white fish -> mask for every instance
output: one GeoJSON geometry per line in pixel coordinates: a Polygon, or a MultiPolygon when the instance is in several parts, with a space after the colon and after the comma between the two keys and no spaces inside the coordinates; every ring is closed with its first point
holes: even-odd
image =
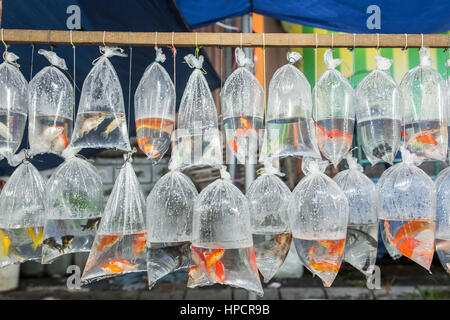
{"type": "Polygon", "coordinates": [[[5,139],[9,141],[13,140],[13,137],[9,130],[9,127],[4,124],[5,123],[0,122],[0,135],[5,138],[5,139]]]}
{"type": "Polygon", "coordinates": [[[61,135],[64,130],[65,129],[61,126],[50,126],[43,130],[43,131],[41,135],[42,139],[46,141],[52,141],[56,139],[59,135],[61,135]]]}
{"type": "Polygon", "coordinates": [[[106,116],[104,113],[99,113],[92,117],[88,118],[84,120],[80,130],[80,136],[82,136],[87,133],[88,133],[92,130],[96,130],[101,123],[105,120],[106,116]]]}

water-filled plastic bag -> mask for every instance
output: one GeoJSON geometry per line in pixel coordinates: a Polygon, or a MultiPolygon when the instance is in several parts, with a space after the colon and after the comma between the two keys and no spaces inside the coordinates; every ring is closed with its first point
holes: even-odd
{"type": "Polygon", "coordinates": [[[15,61],[20,58],[13,53],[7,51],[3,53],[4,62],[0,66],[0,159],[13,155],[17,150],[21,143],[23,137],[28,111],[27,99],[28,91],[28,84],[23,75],[19,70],[19,66],[15,61]]]}
{"type": "Polygon", "coordinates": [[[404,130],[402,134],[405,145],[408,151],[412,152],[421,160],[428,159],[432,159],[444,161],[447,155],[448,139],[448,126],[447,115],[448,111],[446,87],[445,82],[441,75],[435,70],[431,68],[430,49],[426,47],[419,49],[420,59],[420,65],[412,69],[405,75],[400,84],[402,93],[404,130]]]}
{"type": "Polygon", "coordinates": [[[120,171],[108,200],[85,267],[81,280],[82,284],[86,284],[109,277],[121,275],[132,272],[142,272],[147,270],[146,265],[146,236],[145,213],[145,199],[140,188],[139,182],[131,164],[132,160],[130,154],[124,156],[126,162],[120,171]]]}
{"type": "Polygon", "coordinates": [[[349,169],[340,172],[333,178],[346,195],[349,205],[349,216],[344,254],[344,260],[353,266],[361,272],[367,277],[371,276],[373,272],[376,260],[378,241],[378,221],[379,201],[377,191],[375,185],[363,172],[362,166],[357,163],[357,160],[348,153],[346,157],[349,169]]]}
{"type": "Polygon", "coordinates": [[[441,171],[435,181],[437,197],[436,227],[436,233],[435,237],[436,247],[436,252],[441,263],[445,270],[450,274],[450,167],[447,167],[445,170],[441,171]]]}
{"type": "Polygon", "coordinates": [[[64,254],[79,252],[89,252],[91,248],[103,211],[103,185],[99,173],[92,163],[75,155],[73,151],[68,148],[62,153],[65,160],[53,173],[47,182],[46,189],[46,208],[43,246],[42,253],[42,263],[47,263],[64,254]]]}
{"type": "Polygon", "coordinates": [[[42,55],[50,62],[50,66],[46,66],[33,77],[29,84],[28,98],[29,116],[28,132],[30,148],[31,152],[35,154],[44,153],[53,153],[60,154],[68,145],[72,135],[74,99],[74,94],[72,85],[69,80],[61,70],[67,70],[65,60],[61,58],[54,52],[41,49],[37,52],[42,55]]]}
{"type": "Polygon", "coordinates": [[[221,170],[221,178],[216,180],[201,191],[194,204],[193,235],[191,250],[192,260],[196,264],[189,269],[188,287],[208,286],[217,283],[242,288],[262,296],[264,292],[259,278],[252,238],[248,200],[237,187],[232,184],[230,177],[223,166],[221,170]]]}
{"type": "Polygon", "coordinates": [[[117,56],[126,57],[122,49],[115,47],[100,47],[100,52],[103,54],[93,62],[94,65],[84,81],[80,98],[78,110],[71,143],[74,148],[96,148],[115,149],[125,151],[130,151],[130,145],[127,130],[123,94],[119,79],[115,70],[108,57],[117,56]]]}
{"type": "Polygon", "coordinates": [[[244,51],[240,48],[236,48],[235,52],[236,60],[238,67],[227,79],[221,91],[221,109],[227,149],[231,154],[235,156],[240,163],[257,164],[257,159],[259,137],[262,132],[263,121],[264,117],[264,91],[258,80],[248,68],[253,66],[251,59],[245,57],[244,51]]]}
{"type": "Polygon", "coordinates": [[[436,209],[436,193],[435,186],[432,180],[424,171],[417,167],[420,162],[415,155],[409,152],[402,146],[401,149],[403,162],[397,164],[384,171],[376,186],[380,201],[380,212],[379,216],[383,241],[388,252],[394,260],[403,255],[429,270],[431,265],[434,251],[436,209]]]}
{"type": "Polygon", "coordinates": [[[164,62],[166,58],[161,49],[156,49],[156,60],[147,67],[138,85],[134,98],[134,103],[136,119],[136,130],[138,146],[154,164],[159,162],[168,150],[171,144],[171,136],[174,128],[176,96],[174,85],[169,75],[160,63],[164,62]]]}
{"type": "Polygon", "coordinates": [[[41,260],[42,244],[43,240],[45,207],[45,183],[38,170],[26,159],[16,169],[10,177],[4,187],[0,195],[0,206],[2,209],[0,213],[0,243],[2,243],[0,255],[0,267],[13,263],[19,263],[30,260],[41,260]]]}
{"type": "Polygon", "coordinates": [[[324,156],[336,167],[338,164],[351,148],[353,137],[355,115],[353,101],[353,88],[341,72],[335,69],[342,61],[342,59],[334,59],[332,55],[332,49],[328,49],[324,55],[324,60],[328,70],[325,71],[318,80],[313,91],[313,109],[318,147],[324,156]]]}
{"type": "Polygon", "coordinates": [[[377,69],[368,74],[359,84],[355,93],[355,97],[357,124],[357,130],[362,148],[367,158],[372,165],[382,161],[392,164],[394,160],[401,143],[402,121],[402,116],[401,93],[397,85],[390,75],[389,70],[393,60],[382,57],[377,54],[375,57],[377,69]]]}
{"type": "Polygon", "coordinates": [[[328,162],[309,158],[304,158],[302,162],[302,170],[306,175],[298,184],[292,193],[288,208],[290,226],[297,252],[303,264],[315,275],[319,276],[325,287],[331,286],[340,268],[344,255],[349,208],[348,201],[345,195],[336,182],[323,173],[328,165],[328,162]]]}

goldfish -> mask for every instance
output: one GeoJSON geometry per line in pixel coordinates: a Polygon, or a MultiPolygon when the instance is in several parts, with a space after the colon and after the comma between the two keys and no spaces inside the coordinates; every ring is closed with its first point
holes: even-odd
{"type": "Polygon", "coordinates": [[[405,129],[404,128],[401,132],[401,137],[408,137],[409,135],[405,129]]]}
{"type": "Polygon", "coordinates": [[[146,247],[146,237],[147,233],[146,232],[138,234],[132,241],[133,245],[134,251],[135,256],[138,256],[141,251],[146,247]]]}
{"type": "Polygon", "coordinates": [[[248,120],[244,117],[240,117],[240,121],[243,126],[247,129],[252,129],[252,126],[248,120]]]}
{"type": "Polygon", "coordinates": [[[400,243],[406,239],[414,236],[418,233],[422,231],[431,227],[430,222],[421,220],[418,221],[411,221],[403,225],[397,232],[395,236],[392,240],[393,245],[397,247],[400,243]]]}
{"type": "Polygon", "coordinates": [[[315,271],[322,272],[331,272],[336,273],[339,271],[340,265],[336,265],[331,263],[325,262],[327,261],[316,263],[312,258],[310,262],[309,264],[315,271]]]}
{"type": "Polygon", "coordinates": [[[161,152],[157,151],[157,145],[155,144],[145,144],[143,148],[141,148],[145,154],[150,154],[154,153],[154,154],[149,156],[149,158],[153,159],[159,157],[161,152]]]}
{"type": "Polygon", "coordinates": [[[69,247],[74,238],[74,236],[72,235],[66,235],[62,237],[61,236],[62,245],[63,249],[69,247]]]}
{"type": "Polygon", "coordinates": [[[321,138],[322,137],[326,137],[331,139],[336,138],[342,138],[346,140],[347,144],[351,144],[353,139],[352,135],[349,133],[344,132],[337,129],[333,129],[329,131],[325,129],[325,128],[321,126],[316,124],[316,128],[318,128],[320,133],[321,138]]]}
{"type": "Polygon", "coordinates": [[[230,139],[232,140],[228,140],[228,144],[231,149],[235,152],[237,153],[238,147],[236,139],[230,139]]]}
{"type": "Polygon", "coordinates": [[[93,130],[96,130],[101,123],[105,120],[106,116],[104,113],[98,113],[94,116],[88,118],[84,120],[81,126],[80,132],[80,136],[84,136],[83,135],[88,133],[93,130]]]}
{"type": "MultiPolygon", "coordinates": [[[[174,122],[174,121],[166,119],[160,118],[143,118],[145,119],[140,119],[136,120],[136,131],[137,131],[144,128],[154,129],[158,130],[173,126],[174,122]]],[[[171,132],[171,129],[167,130],[171,132]]]]}
{"type": "Polygon", "coordinates": [[[427,144],[438,145],[438,143],[436,139],[429,133],[425,133],[424,131],[424,133],[416,137],[416,140],[421,143],[423,144],[427,144]]]}
{"type": "Polygon", "coordinates": [[[138,138],[137,141],[139,148],[143,149],[144,146],[148,143],[150,139],[149,138],[141,137],[142,138],[138,138]]]}
{"type": "Polygon", "coordinates": [[[64,249],[62,245],[56,242],[55,238],[53,237],[51,237],[44,240],[43,243],[45,245],[51,249],[55,249],[59,251],[60,253],[64,253],[64,249]]]}
{"type": "Polygon", "coordinates": [[[244,117],[240,117],[240,121],[243,127],[239,127],[235,132],[233,139],[229,139],[227,142],[230,148],[236,153],[238,152],[238,147],[237,138],[241,138],[245,136],[248,132],[248,131],[255,132],[255,131],[250,122],[244,117]]]}
{"type": "Polygon", "coordinates": [[[49,142],[53,141],[59,136],[63,133],[64,129],[62,126],[49,126],[45,129],[44,129],[41,135],[41,138],[45,141],[49,142]]]}
{"type": "Polygon", "coordinates": [[[120,268],[122,272],[125,271],[133,270],[135,267],[136,266],[129,263],[125,260],[121,260],[115,259],[110,261],[110,264],[114,265],[120,268]]]}
{"type": "Polygon", "coordinates": [[[62,152],[68,145],[68,141],[67,137],[63,134],[61,133],[60,135],[56,137],[53,141],[53,150],[57,152],[62,152]]]}
{"type": "Polygon", "coordinates": [[[91,230],[95,228],[98,224],[101,219],[100,217],[98,218],[96,218],[88,219],[85,225],[79,225],[82,227],[82,231],[89,230],[91,230]]]}
{"type": "Polygon", "coordinates": [[[118,119],[118,118],[114,118],[116,119],[113,119],[102,134],[105,138],[112,132],[117,128],[119,127],[121,120],[118,119]]]}
{"type": "Polygon", "coordinates": [[[101,251],[105,248],[111,247],[112,246],[119,240],[120,236],[118,235],[106,235],[101,239],[100,244],[95,247],[100,251],[101,251]]]}
{"type": "Polygon", "coordinates": [[[218,249],[213,252],[206,251],[203,253],[199,250],[192,245],[192,257],[197,266],[190,267],[189,273],[189,277],[193,280],[198,279],[204,272],[212,282],[225,283],[225,279],[224,268],[223,263],[219,260],[224,256],[225,249],[218,249]]]}
{"type": "Polygon", "coordinates": [[[33,250],[36,250],[38,246],[42,243],[43,239],[43,228],[40,228],[40,231],[38,236],[36,238],[36,236],[33,229],[31,228],[27,228],[27,232],[29,233],[31,240],[32,238],[33,243],[32,248],[33,246],[33,250]]]}
{"type": "Polygon", "coordinates": [[[104,272],[109,273],[118,273],[123,271],[121,267],[118,266],[113,264],[104,264],[106,265],[103,265],[99,268],[102,269],[104,272]]]}
{"type": "Polygon", "coordinates": [[[282,233],[284,234],[281,234],[276,237],[276,241],[278,245],[282,246],[286,244],[291,238],[292,237],[291,234],[287,233],[282,233]]]}
{"type": "Polygon", "coordinates": [[[339,241],[331,240],[319,240],[318,243],[319,245],[324,247],[328,249],[328,253],[331,255],[339,255],[343,253],[345,246],[345,239],[343,239],[339,241]]]}
{"type": "Polygon", "coordinates": [[[417,240],[413,238],[407,238],[400,243],[398,247],[399,252],[403,254],[405,256],[409,258],[411,258],[416,247],[420,245],[420,241],[417,240]]]}
{"type": "Polygon", "coordinates": [[[5,139],[9,141],[13,140],[13,137],[11,133],[10,134],[9,126],[5,125],[4,123],[0,122],[0,135],[5,138],[5,139]]]}
{"type": "Polygon", "coordinates": [[[1,241],[2,249],[0,252],[0,256],[7,256],[8,254],[8,250],[11,242],[10,238],[6,235],[4,231],[0,230],[0,235],[1,241]]]}

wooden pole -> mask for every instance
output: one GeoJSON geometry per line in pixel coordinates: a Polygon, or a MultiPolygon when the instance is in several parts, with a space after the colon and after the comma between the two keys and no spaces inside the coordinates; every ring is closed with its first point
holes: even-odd
{"type": "MultiPolygon", "coordinates": [[[[407,48],[426,46],[434,48],[449,48],[450,38],[449,34],[378,34],[317,34],[317,44],[315,34],[271,33],[265,33],[265,47],[287,47],[288,43],[292,47],[330,47],[353,48],[355,39],[355,46],[359,48],[384,48],[404,48],[407,43],[407,48]]],[[[103,38],[105,45],[130,46],[153,46],[155,42],[155,32],[131,32],[73,31],[72,36],[74,45],[103,45],[103,38]]],[[[70,45],[70,31],[48,30],[3,29],[4,41],[8,44],[41,44],[70,45]]],[[[218,46],[233,47],[240,46],[240,33],[209,33],[173,32],[174,45],[178,47],[207,46],[218,46]]],[[[261,33],[242,33],[242,47],[262,47],[263,38],[261,33]]],[[[168,46],[172,44],[172,32],[158,32],[157,41],[158,46],[168,46]]]]}

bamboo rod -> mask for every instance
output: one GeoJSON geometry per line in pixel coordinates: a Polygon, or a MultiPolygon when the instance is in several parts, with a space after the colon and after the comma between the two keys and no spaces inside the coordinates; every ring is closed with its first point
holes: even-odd
{"type": "MultiPolygon", "coordinates": [[[[412,47],[417,48],[423,45],[434,48],[445,48],[450,46],[450,35],[446,34],[366,34],[351,34],[347,33],[337,34],[304,34],[282,33],[265,33],[265,47],[332,47],[351,48],[355,46],[360,48],[375,47],[397,48],[412,47]]],[[[237,47],[241,45],[241,33],[225,33],[157,32],[157,45],[162,46],[168,46],[172,44],[172,35],[174,45],[178,47],[209,46],[237,47]]],[[[129,32],[73,31],[72,36],[74,45],[103,45],[103,37],[105,45],[132,46],[154,46],[156,32],[129,32]]],[[[41,44],[70,45],[70,31],[48,30],[3,29],[4,41],[8,44],[41,44]]],[[[263,47],[262,33],[242,33],[242,47],[263,47]]]]}

